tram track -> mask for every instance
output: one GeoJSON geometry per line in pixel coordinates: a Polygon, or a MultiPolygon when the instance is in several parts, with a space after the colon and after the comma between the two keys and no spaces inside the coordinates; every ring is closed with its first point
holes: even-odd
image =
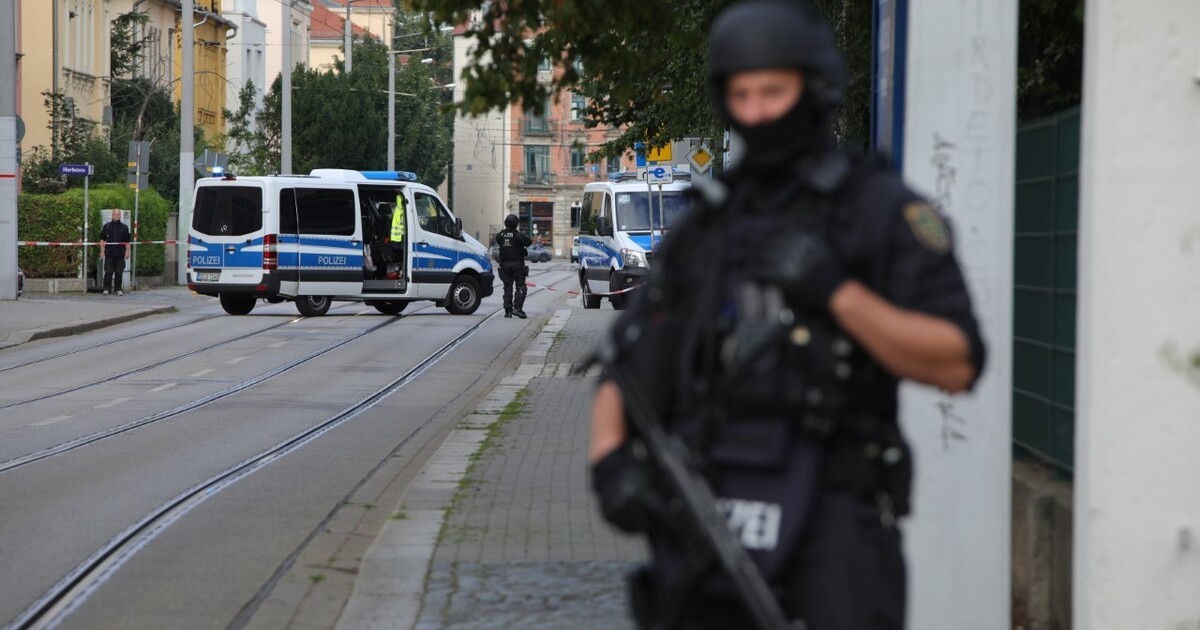
{"type": "MultiPolygon", "coordinates": [[[[393,323],[404,320],[406,316],[392,318],[347,338],[341,339],[295,359],[271,370],[218,391],[166,410],[161,411],[105,429],[74,438],[34,452],[0,461],[0,475],[37,462],[183,414],[253,387],[393,323]]],[[[478,326],[503,310],[499,307],[483,318],[478,326]]],[[[532,295],[542,292],[542,288],[536,288],[528,292],[532,295]]],[[[571,275],[555,280],[553,284],[569,279],[571,275]]],[[[540,275],[553,273],[553,270],[545,270],[540,275]]],[[[434,306],[430,305],[408,315],[434,306]]]]}
{"type": "MultiPolygon", "coordinates": [[[[128,561],[158,535],[209,498],[273,462],[300,448],[375,406],[417,378],[473,335],[503,310],[497,309],[451,339],[401,375],[337,413],[235,464],[174,496],[115,536],[60,580],[16,618],[5,630],[19,630],[54,627],[85,601],[128,561]]],[[[408,443],[431,423],[430,419],[412,429],[402,438],[398,447],[408,443]]],[[[394,322],[397,318],[370,328],[354,338],[359,338],[394,322]]]]}
{"type": "MultiPolygon", "coordinates": [[[[463,343],[504,310],[496,307],[466,329],[458,333],[401,375],[340,411],[192,486],[167,500],[112,538],[65,575],[4,628],[55,628],[126,563],[157,536],[210,497],[365,412],[414,380],[463,343]]],[[[0,474],[116,436],[195,409],[256,385],[407,317],[396,317],[321,348],[267,373],[183,405],[115,427],[0,463],[0,474]]],[[[549,269],[533,275],[540,277],[547,287],[573,280],[574,272],[549,269]]],[[[392,453],[409,443],[433,422],[432,416],[402,436],[392,453]]],[[[545,289],[531,287],[528,293],[531,297],[545,289]]],[[[269,593],[274,580],[263,589],[269,593]]],[[[418,313],[426,309],[418,309],[408,314],[418,313]]],[[[295,558],[289,557],[286,566],[295,558]]]]}
{"type": "MultiPolygon", "coordinates": [[[[267,333],[281,327],[308,319],[303,317],[295,317],[286,321],[272,325],[266,328],[221,341],[181,354],[170,357],[136,368],[102,378],[97,380],[58,391],[26,399],[0,404],[0,411],[11,408],[57,397],[106,383],[113,382],[126,377],[144,372],[164,365],[236,342],[242,341],[255,336],[267,333]]],[[[419,309],[410,314],[420,312],[424,309],[419,309]]],[[[353,317],[359,314],[354,314],[347,317],[353,317]]]]}

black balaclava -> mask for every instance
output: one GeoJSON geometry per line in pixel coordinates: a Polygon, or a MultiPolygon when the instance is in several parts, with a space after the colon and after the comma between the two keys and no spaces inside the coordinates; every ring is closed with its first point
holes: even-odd
{"type": "Polygon", "coordinates": [[[845,90],[846,74],[844,61],[835,44],[833,33],[818,11],[806,2],[782,0],[755,0],[734,5],[720,14],[712,25],[709,42],[709,84],[719,118],[743,138],[747,146],[744,163],[749,166],[768,167],[781,166],[795,159],[833,148],[832,113],[841,102],[845,90]],[[804,92],[797,104],[777,120],[749,127],[739,124],[731,118],[725,104],[725,88],[728,77],[738,72],[764,69],[798,69],[804,74],[804,92]]]}

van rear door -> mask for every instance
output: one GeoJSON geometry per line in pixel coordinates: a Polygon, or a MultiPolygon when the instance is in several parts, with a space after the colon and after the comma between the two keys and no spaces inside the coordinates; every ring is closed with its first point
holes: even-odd
{"type": "Polygon", "coordinates": [[[263,192],[260,186],[219,183],[197,187],[189,246],[189,260],[195,283],[245,284],[255,285],[261,282],[263,267],[263,192]]]}

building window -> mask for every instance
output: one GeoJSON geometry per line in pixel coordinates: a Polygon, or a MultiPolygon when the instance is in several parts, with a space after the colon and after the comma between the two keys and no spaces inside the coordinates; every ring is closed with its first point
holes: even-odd
{"type": "Polygon", "coordinates": [[[539,185],[548,184],[551,177],[550,168],[550,148],[547,144],[540,146],[526,146],[524,153],[524,172],[521,182],[531,185],[539,185]]]}
{"type": "Polygon", "coordinates": [[[581,146],[572,146],[570,154],[570,173],[573,175],[583,175],[585,172],[586,149],[581,146]]]}
{"type": "Polygon", "coordinates": [[[586,99],[582,95],[576,94],[572,94],[571,99],[571,104],[570,121],[580,121],[583,119],[586,106],[586,99]]]}
{"type": "Polygon", "coordinates": [[[525,133],[540,134],[547,134],[551,132],[551,129],[549,116],[552,105],[548,98],[544,104],[541,113],[537,113],[532,107],[526,111],[523,120],[523,129],[525,133]]]}
{"type": "Polygon", "coordinates": [[[606,169],[609,174],[622,172],[621,156],[618,155],[607,157],[606,169]]]}

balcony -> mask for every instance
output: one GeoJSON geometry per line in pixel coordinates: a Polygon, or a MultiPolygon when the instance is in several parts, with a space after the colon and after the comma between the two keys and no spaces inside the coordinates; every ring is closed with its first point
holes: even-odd
{"type": "Polygon", "coordinates": [[[518,173],[517,181],[518,185],[528,187],[553,187],[555,183],[555,173],[547,171],[523,171],[518,173]]]}
{"type": "Polygon", "coordinates": [[[543,117],[522,117],[521,122],[521,129],[523,134],[533,136],[549,136],[553,134],[553,122],[543,117]]]}

